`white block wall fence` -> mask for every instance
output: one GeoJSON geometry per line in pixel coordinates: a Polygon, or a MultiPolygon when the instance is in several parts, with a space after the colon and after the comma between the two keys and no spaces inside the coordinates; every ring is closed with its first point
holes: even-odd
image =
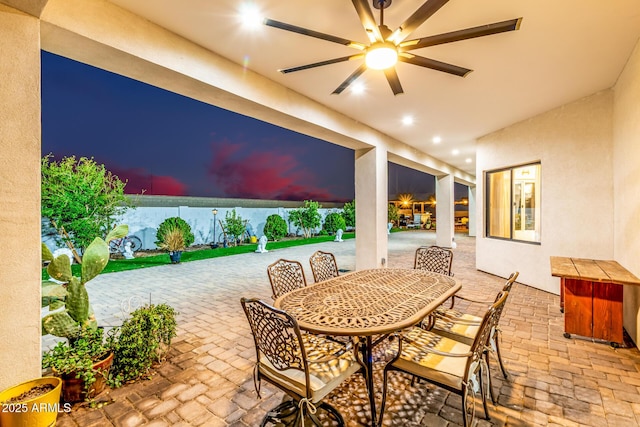
{"type": "MultiPolygon", "coordinates": [[[[258,238],[263,235],[263,231],[268,215],[279,214],[288,222],[288,211],[303,207],[305,202],[291,201],[222,198],[209,198],[162,196],[130,196],[136,208],[127,210],[124,215],[116,220],[116,224],[127,224],[129,228],[129,235],[134,235],[140,238],[143,244],[142,249],[155,249],[156,233],[159,226],[164,220],[170,217],[180,217],[190,225],[195,238],[194,245],[207,244],[214,242],[214,217],[212,210],[217,209],[216,219],[224,222],[226,214],[235,208],[237,214],[248,221],[248,226],[258,238]]],[[[328,213],[341,211],[345,203],[325,202],[319,202],[322,207],[319,211],[322,217],[322,223],[328,213]]],[[[42,239],[52,251],[59,247],[51,235],[43,233],[42,239]]],[[[289,233],[302,234],[295,225],[289,223],[289,233]]],[[[223,232],[218,221],[215,228],[216,236],[223,232]]]]}

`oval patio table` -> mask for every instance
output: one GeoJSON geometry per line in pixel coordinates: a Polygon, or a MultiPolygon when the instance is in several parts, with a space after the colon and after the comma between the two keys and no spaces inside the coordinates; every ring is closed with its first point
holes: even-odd
{"type": "Polygon", "coordinates": [[[373,383],[372,336],[389,334],[415,325],[453,295],[461,288],[461,284],[452,277],[422,270],[406,269],[378,268],[362,270],[340,276],[290,292],[276,299],[274,305],[292,315],[298,323],[301,329],[314,333],[335,336],[353,336],[362,337],[360,348],[362,356],[360,361],[365,371],[365,377],[371,412],[372,426],[376,425],[376,415],[373,383]]]}

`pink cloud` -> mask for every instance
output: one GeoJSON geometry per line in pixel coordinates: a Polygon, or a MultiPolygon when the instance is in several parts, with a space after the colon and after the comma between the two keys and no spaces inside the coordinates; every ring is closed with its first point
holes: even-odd
{"type": "Polygon", "coordinates": [[[285,200],[331,200],[332,196],[327,190],[320,188],[315,184],[316,176],[309,172],[290,154],[281,154],[265,150],[253,150],[246,153],[247,147],[244,143],[234,143],[225,140],[212,143],[213,158],[208,171],[218,186],[227,194],[234,197],[285,200]]]}
{"type": "Polygon", "coordinates": [[[127,182],[125,189],[125,194],[140,194],[144,191],[145,195],[158,195],[179,196],[186,195],[187,185],[170,176],[161,176],[148,173],[145,169],[139,168],[127,169],[115,167],[110,167],[111,172],[118,176],[122,180],[127,182]]]}

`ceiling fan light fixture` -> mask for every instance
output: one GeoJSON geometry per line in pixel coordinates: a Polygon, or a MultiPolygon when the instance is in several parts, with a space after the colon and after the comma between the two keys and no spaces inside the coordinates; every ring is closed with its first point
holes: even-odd
{"type": "Polygon", "coordinates": [[[397,63],[398,57],[398,52],[395,45],[387,42],[388,43],[375,43],[368,49],[365,58],[366,66],[371,69],[382,70],[392,67],[397,63]]]}

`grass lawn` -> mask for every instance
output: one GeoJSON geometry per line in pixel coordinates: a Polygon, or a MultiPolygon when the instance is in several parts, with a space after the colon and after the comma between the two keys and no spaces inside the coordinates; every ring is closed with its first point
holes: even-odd
{"type": "MultiPolygon", "coordinates": [[[[158,254],[159,255],[143,256],[137,257],[133,259],[120,259],[110,260],[101,274],[107,273],[146,268],[169,264],[171,263],[168,253],[158,254]]],[[[240,246],[224,248],[220,247],[215,249],[208,248],[194,251],[186,251],[181,254],[181,263],[199,260],[253,252],[257,249],[257,244],[245,244],[240,246]]],[[[335,236],[318,236],[306,239],[298,238],[274,242],[268,242],[267,249],[278,249],[309,244],[333,241],[335,236]]],[[[73,264],[72,269],[73,275],[80,276],[81,265],[73,264]]],[[[355,237],[355,233],[344,233],[342,239],[351,239],[355,237]]],[[[46,281],[49,277],[45,267],[42,271],[42,279],[46,281]]]]}

